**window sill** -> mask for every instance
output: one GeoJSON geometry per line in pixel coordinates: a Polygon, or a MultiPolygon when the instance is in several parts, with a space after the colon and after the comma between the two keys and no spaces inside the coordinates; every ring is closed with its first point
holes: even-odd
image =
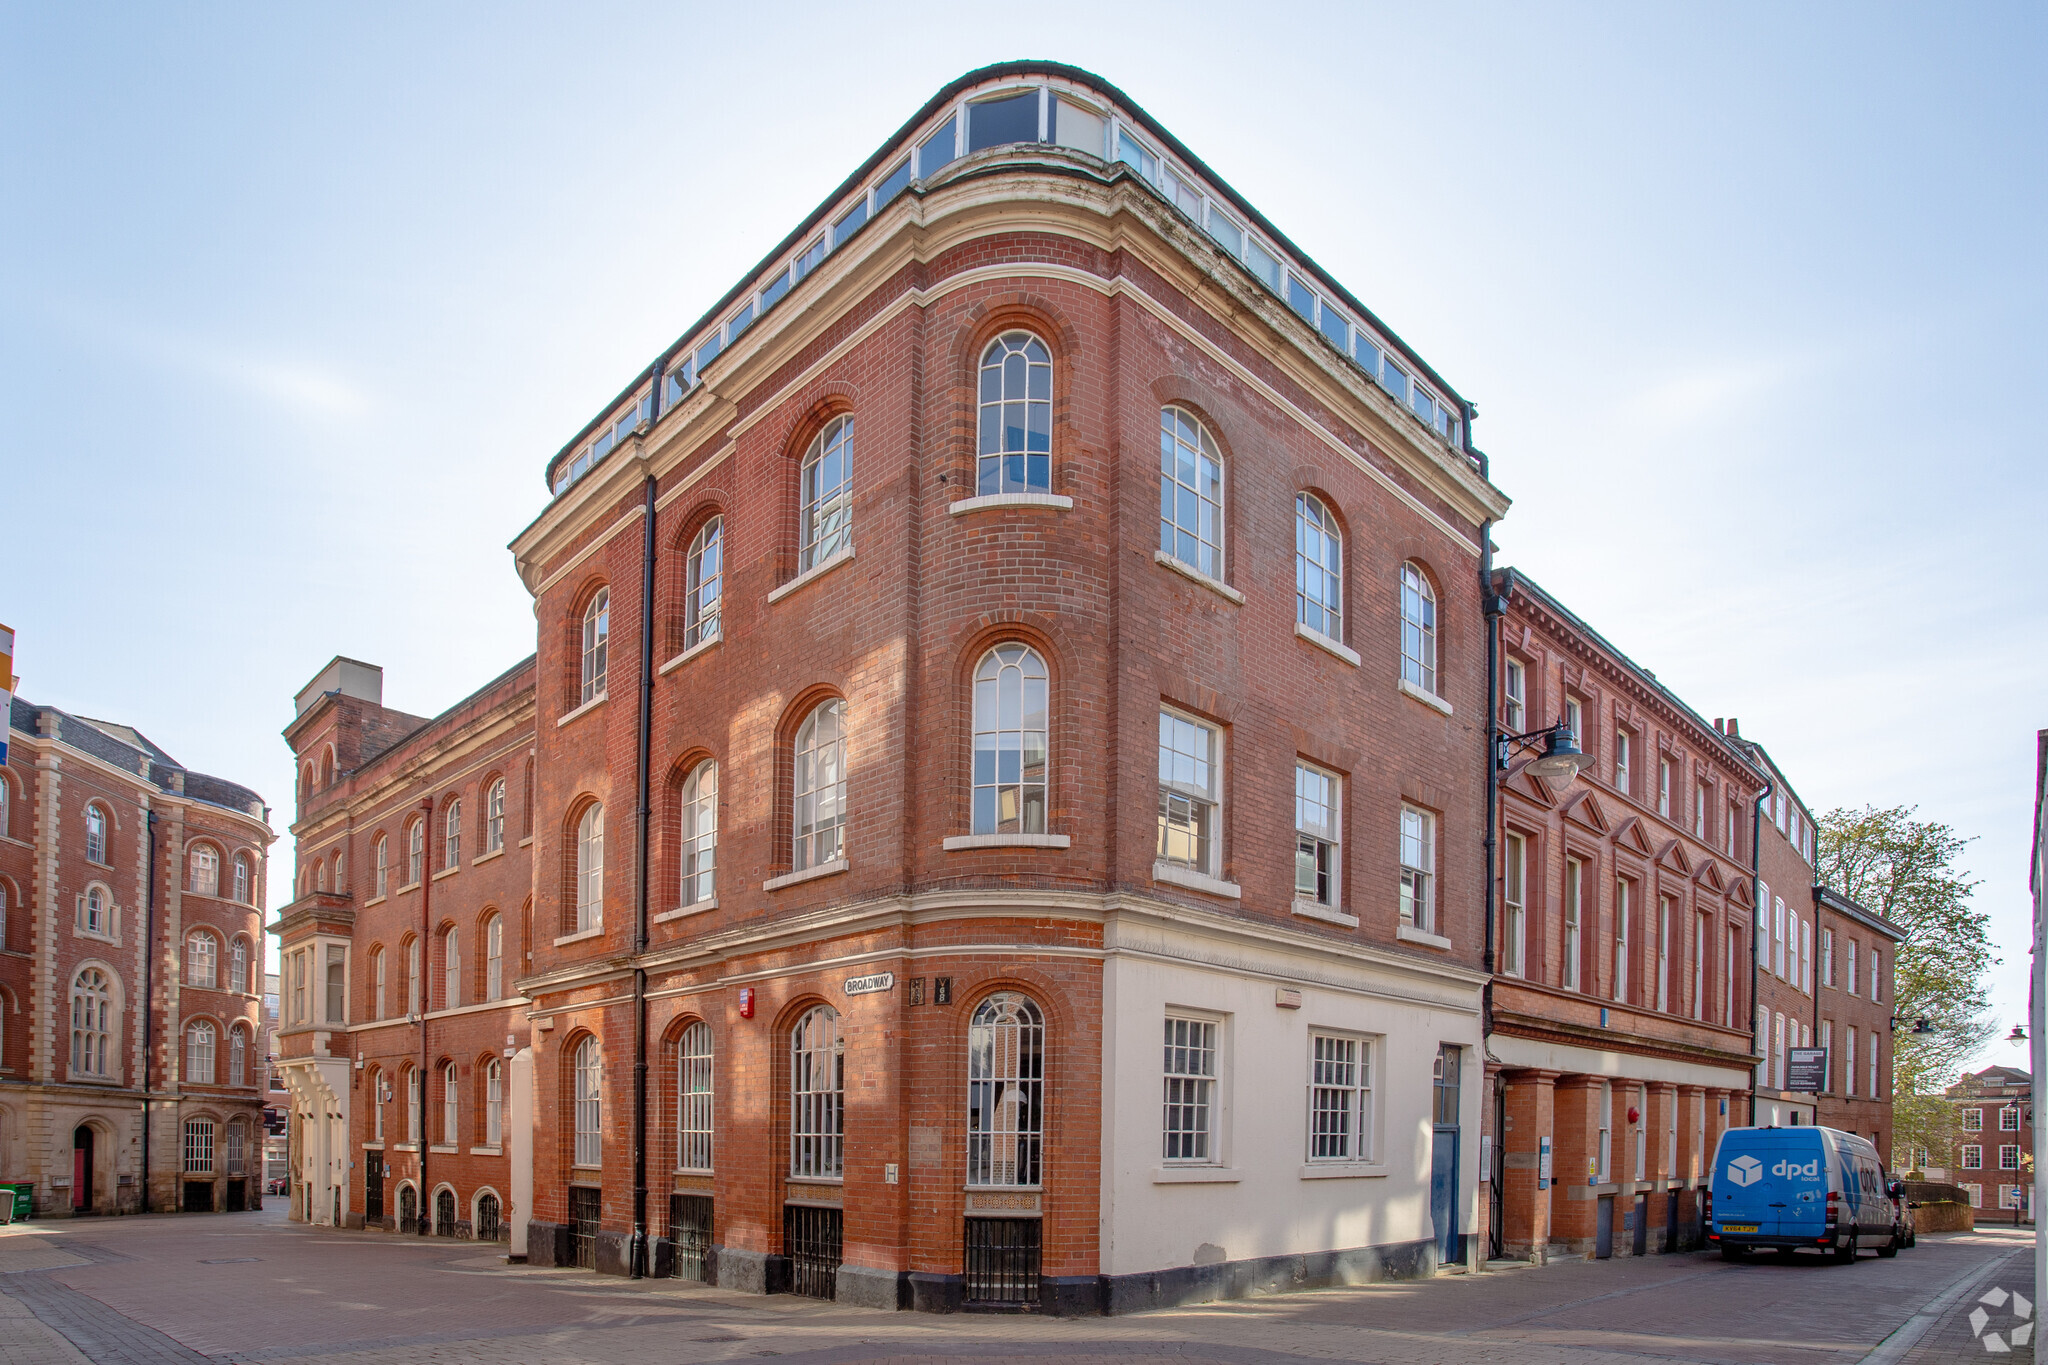
{"type": "Polygon", "coordinates": [[[814,867],[788,873],[769,879],[762,884],[763,891],[772,891],[803,882],[845,872],[850,866],[849,861],[843,857],[814,867]]]}
{"type": "Polygon", "coordinates": [[[1152,871],[1154,881],[1176,885],[1230,899],[1241,899],[1242,891],[1238,884],[1211,877],[1167,862],[1155,861],[1152,871]]]}
{"type": "Polygon", "coordinates": [[[1406,678],[1401,678],[1398,684],[1398,691],[1447,716],[1453,715],[1453,705],[1442,698],[1415,685],[1406,678]]]}
{"type": "Polygon", "coordinates": [[[947,851],[1011,847],[1028,848],[1063,849],[1071,846],[1071,836],[1054,834],[982,834],[973,835],[947,836],[942,842],[943,849],[947,851]]]}
{"type": "Polygon", "coordinates": [[[722,633],[710,636],[687,648],[659,666],[658,675],[664,675],[722,643],[722,633]]]}
{"type": "Polygon", "coordinates": [[[603,927],[601,924],[588,929],[557,937],[553,939],[553,945],[558,947],[599,937],[603,934],[603,927]]]}
{"type": "Polygon", "coordinates": [[[718,899],[714,896],[703,901],[657,914],[651,918],[650,923],[667,922],[718,909],[718,899]]]}
{"type": "Polygon", "coordinates": [[[469,1148],[469,1154],[473,1156],[480,1156],[497,1157],[503,1155],[502,1145],[480,1145],[469,1148]]]}
{"type": "Polygon", "coordinates": [[[560,717],[555,722],[558,728],[568,724],[603,704],[608,698],[608,693],[600,693],[560,717]]]}
{"type": "Polygon", "coordinates": [[[1073,498],[1062,495],[1031,493],[1011,493],[974,496],[949,503],[949,515],[956,516],[991,509],[1040,507],[1060,510],[1072,510],[1073,498]]]}
{"type": "Polygon", "coordinates": [[[364,902],[364,909],[384,903],[387,898],[387,895],[379,895],[364,902]]]}
{"type": "Polygon", "coordinates": [[[384,1150],[385,1146],[384,1142],[380,1140],[366,1141],[362,1145],[363,1150],[371,1150],[380,1151],[384,1150]]]}
{"type": "Polygon", "coordinates": [[[499,847],[477,857],[472,860],[471,866],[476,866],[503,856],[505,851],[501,844],[499,847]]]}
{"type": "Polygon", "coordinates": [[[1237,1169],[1218,1166],[1156,1167],[1151,1174],[1151,1184],[1235,1184],[1241,1181],[1242,1175],[1237,1169]]]}
{"type": "Polygon", "coordinates": [[[1299,1178],[1304,1180],[1356,1178],[1385,1178],[1391,1170],[1385,1163],[1357,1162],[1334,1162],[1304,1164],[1299,1169],[1299,1178]]]}
{"type": "Polygon", "coordinates": [[[1154,549],[1153,556],[1155,562],[1214,592],[1235,604],[1242,605],[1245,599],[1243,594],[1226,583],[1210,576],[1196,568],[1161,550],[1154,549]]]}
{"type": "Polygon", "coordinates": [[[421,883],[416,881],[399,886],[392,895],[401,895],[420,889],[421,883]]]}
{"type": "Polygon", "coordinates": [[[534,836],[530,834],[525,836],[519,841],[517,846],[521,848],[525,848],[531,845],[534,840],[534,836]]]}
{"type": "Polygon", "coordinates": [[[460,1155],[460,1150],[458,1144],[433,1144],[429,1149],[429,1154],[437,1154],[460,1155]]]}
{"type": "Polygon", "coordinates": [[[1451,939],[1418,928],[1410,924],[1402,923],[1397,926],[1397,941],[1413,943],[1440,950],[1449,951],[1453,946],[1451,939]]]}
{"type": "Polygon", "coordinates": [[[1291,902],[1291,913],[1297,916],[1352,928],[1358,927],[1360,923],[1359,917],[1313,901],[1296,898],[1291,902]]]}
{"type": "Polygon", "coordinates": [[[399,1152],[416,1152],[420,1149],[417,1143],[407,1142],[394,1143],[391,1150],[399,1152]]]}
{"type": "Polygon", "coordinates": [[[74,927],[73,933],[76,938],[86,939],[116,947],[121,946],[118,934],[109,934],[87,929],[74,927]]]}
{"type": "Polygon", "coordinates": [[[849,546],[806,570],[768,594],[768,602],[772,605],[854,558],[854,549],[849,546]]]}
{"type": "Polygon", "coordinates": [[[1295,635],[1354,667],[1360,666],[1361,656],[1338,641],[1297,621],[1294,627],[1295,635]]]}
{"type": "Polygon", "coordinates": [[[460,864],[442,869],[433,874],[431,880],[438,881],[455,874],[462,870],[460,864]]]}

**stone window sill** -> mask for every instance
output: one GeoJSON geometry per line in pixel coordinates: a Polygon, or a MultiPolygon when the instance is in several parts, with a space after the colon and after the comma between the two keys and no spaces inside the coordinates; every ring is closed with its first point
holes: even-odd
{"type": "Polygon", "coordinates": [[[421,883],[416,881],[399,886],[392,895],[401,895],[420,889],[421,883]]]}
{"type": "Polygon", "coordinates": [[[432,1145],[429,1149],[430,1154],[437,1154],[460,1155],[460,1150],[457,1144],[437,1144],[432,1145]]]}
{"type": "Polygon", "coordinates": [[[385,895],[380,895],[367,900],[364,904],[364,909],[384,903],[387,898],[385,895]]]}
{"type": "Polygon", "coordinates": [[[663,912],[652,917],[650,923],[658,923],[667,922],[718,909],[718,899],[714,896],[702,901],[663,912]]]}
{"type": "Polygon", "coordinates": [[[523,848],[530,846],[534,840],[534,836],[530,834],[520,839],[517,846],[523,848]]]}
{"type": "Polygon", "coordinates": [[[705,638],[674,656],[659,667],[658,674],[665,676],[670,672],[722,643],[722,632],[705,638]]]}
{"type": "Polygon", "coordinates": [[[495,1157],[503,1155],[503,1148],[499,1145],[479,1145],[471,1148],[469,1154],[475,1156],[482,1156],[495,1157]]]}
{"type": "Polygon", "coordinates": [[[1320,648],[1353,667],[1360,667],[1361,659],[1359,654],[1336,640],[1297,621],[1293,629],[1296,636],[1320,648]]]}
{"type": "Polygon", "coordinates": [[[1155,549],[1153,555],[1155,563],[1167,568],[1214,592],[1235,604],[1242,605],[1246,599],[1243,594],[1228,584],[1211,576],[1163,551],[1155,549]]]}
{"type": "Polygon", "coordinates": [[[417,1152],[419,1149],[418,1143],[406,1142],[394,1143],[391,1150],[401,1152],[417,1152]]]}
{"type": "Polygon", "coordinates": [[[1207,1166],[1192,1165],[1183,1167],[1169,1167],[1155,1168],[1151,1174],[1151,1184],[1233,1184],[1241,1182],[1242,1176],[1238,1169],[1219,1166],[1207,1166]]]}
{"type": "Polygon", "coordinates": [[[1009,493],[975,496],[951,502],[948,509],[950,515],[957,516],[978,511],[1005,508],[1026,508],[1037,507],[1071,511],[1074,502],[1071,497],[1046,493],[1009,493]]]}
{"type": "Polygon", "coordinates": [[[581,704],[557,719],[556,724],[559,729],[600,706],[608,699],[608,693],[599,693],[588,701],[581,704]]]}
{"type": "Polygon", "coordinates": [[[433,874],[431,880],[438,881],[458,873],[461,869],[460,864],[442,869],[433,874]]]}
{"type": "Polygon", "coordinates": [[[848,546],[814,565],[768,594],[768,602],[772,605],[840,566],[853,560],[855,553],[853,547],[848,546]]]}
{"type": "Polygon", "coordinates": [[[1152,872],[1155,881],[1179,886],[1230,899],[1241,899],[1242,891],[1238,884],[1213,877],[1165,861],[1154,861],[1152,872]]]}
{"type": "Polygon", "coordinates": [[[1384,1178],[1390,1173],[1390,1168],[1384,1163],[1354,1162],[1330,1162],[1322,1164],[1305,1164],[1299,1168],[1299,1178],[1305,1180],[1355,1178],[1384,1178]]]}
{"type": "Polygon", "coordinates": [[[763,891],[771,891],[815,879],[846,872],[850,865],[848,859],[840,858],[814,867],[788,873],[769,879],[762,884],[763,891]]]}
{"type": "Polygon", "coordinates": [[[1297,916],[1352,928],[1359,927],[1360,917],[1344,912],[1339,908],[1323,905],[1313,901],[1296,898],[1291,902],[1291,913],[1297,916]]]}
{"type": "Polygon", "coordinates": [[[505,851],[501,844],[499,847],[477,857],[472,860],[471,866],[475,866],[503,856],[505,851]]]}
{"type": "Polygon", "coordinates": [[[950,851],[1005,847],[1063,849],[1071,846],[1071,836],[1055,834],[982,834],[947,836],[942,843],[943,850],[950,851]]]}
{"type": "Polygon", "coordinates": [[[1435,694],[1419,687],[1403,677],[1398,684],[1398,690],[1402,693],[1447,716],[1454,714],[1452,704],[1435,694]]]}
{"type": "Polygon", "coordinates": [[[363,1150],[371,1150],[380,1151],[384,1150],[385,1146],[384,1142],[380,1140],[369,1141],[362,1144],[363,1150]]]}
{"type": "Polygon", "coordinates": [[[1416,944],[1440,950],[1448,951],[1454,946],[1449,938],[1426,931],[1409,924],[1404,923],[1397,926],[1397,940],[1416,944]]]}
{"type": "Polygon", "coordinates": [[[557,937],[553,939],[554,946],[562,946],[599,937],[604,932],[601,924],[588,929],[557,937]]]}

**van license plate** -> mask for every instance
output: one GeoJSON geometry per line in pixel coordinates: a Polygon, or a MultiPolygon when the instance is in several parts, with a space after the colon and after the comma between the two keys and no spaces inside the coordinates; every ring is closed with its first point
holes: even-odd
{"type": "Polygon", "coordinates": [[[1746,1224],[1724,1223],[1721,1230],[1725,1233],[1756,1233],[1761,1225],[1753,1224],[1746,1224]]]}

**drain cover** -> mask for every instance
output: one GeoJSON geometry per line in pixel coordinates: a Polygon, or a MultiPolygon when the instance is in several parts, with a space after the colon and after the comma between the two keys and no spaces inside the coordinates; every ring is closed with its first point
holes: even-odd
{"type": "Polygon", "coordinates": [[[239,1257],[237,1258],[226,1258],[202,1259],[199,1263],[212,1265],[250,1263],[257,1262],[263,1258],[255,1257],[239,1257]]]}

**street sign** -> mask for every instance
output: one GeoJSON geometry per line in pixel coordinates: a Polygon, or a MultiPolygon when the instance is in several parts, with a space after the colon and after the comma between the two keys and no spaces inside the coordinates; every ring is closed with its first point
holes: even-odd
{"type": "Polygon", "coordinates": [[[895,983],[895,978],[892,972],[882,972],[847,979],[844,984],[844,993],[849,996],[889,991],[895,983]]]}
{"type": "Polygon", "coordinates": [[[1789,1054],[1788,1091],[1819,1094],[1825,1087],[1829,1051],[1824,1048],[1791,1048],[1789,1054]]]}

